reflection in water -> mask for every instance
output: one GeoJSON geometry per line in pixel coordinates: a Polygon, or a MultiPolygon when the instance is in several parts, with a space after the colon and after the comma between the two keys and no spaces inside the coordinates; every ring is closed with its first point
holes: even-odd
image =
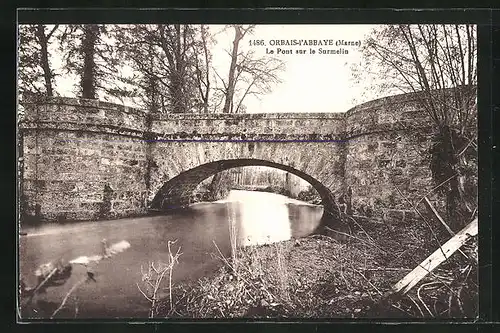
{"type": "Polygon", "coordinates": [[[283,196],[262,192],[238,191],[231,191],[226,201],[229,201],[228,208],[229,223],[236,225],[237,238],[239,246],[258,245],[287,240],[291,238],[292,234],[289,217],[288,208],[286,204],[288,198],[283,196]]]}
{"type": "MultiPolygon", "coordinates": [[[[149,304],[139,292],[135,284],[141,280],[141,265],[147,265],[149,261],[168,261],[167,241],[177,239],[183,253],[174,271],[174,282],[206,276],[217,270],[221,262],[211,255],[216,252],[214,241],[224,255],[229,256],[231,250],[228,224],[236,229],[238,234],[238,244],[243,246],[268,242],[274,242],[309,235],[318,225],[323,211],[322,207],[309,205],[280,195],[261,192],[232,191],[227,199],[219,202],[194,204],[184,211],[161,216],[59,225],[44,225],[40,227],[23,229],[29,234],[20,238],[20,273],[28,285],[32,285],[36,282],[33,273],[39,265],[62,258],[68,260],[84,255],[91,255],[100,252],[102,239],[106,238],[109,244],[125,240],[131,244],[130,249],[117,255],[111,260],[101,262],[95,269],[97,283],[86,283],[73,294],[72,300],[68,301],[69,307],[78,305],[78,318],[119,317],[146,317],[149,304]]],[[[41,299],[59,303],[72,286],[85,274],[85,268],[77,264],[70,279],[64,286],[52,288],[41,299]]]]}

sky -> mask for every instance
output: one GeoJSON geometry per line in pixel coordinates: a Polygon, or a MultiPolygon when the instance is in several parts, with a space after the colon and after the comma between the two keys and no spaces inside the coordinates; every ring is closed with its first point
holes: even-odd
{"type": "MultiPolygon", "coordinates": [[[[265,56],[275,57],[285,62],[286,68],[281,74],[282,83],[276,85],[271,93],[259,97],[247,96],[244,102],[247,113],[267,113],[344,112],[358,104],[363,87],[354,85],[350,77],[351,73],[350,69],[351,65],[361,60],[360,46],[278,46],[276,41],[287,40],[318,40],[336,43],[340,40],[351,42],[363,42],[366,36],[375,26],[371,25],[257,25],[255,29],[251,35],[246,35],[240,44],[240,50],[244,52],[253,49],[256,57],[265,56]],[[334,50],[342,49],[342,54],[319,54],[319,48],[334,50]],[[263,41],[266,46],[249,46],[253,40],[263,41]],[[292,54],[276,54],[279,48],[283,50],[291,50],[292,54]],[[305,50],[306,54],[296,54],[296,50],[305,50]],[[316,53],[310,55],[310,49],[314,49],[316,53]],[[267,54],[272,50],[275,54],[267,54]],[[357,102],[352,101],[357,98],[357,102]]],[[[221,25],[210,25],[209,30],[214,35],[216,42],[212,50],[214,68],[220,73],[227,73],[230,62],[229,54],[234,36],[234,30],[221,25]]],[[[57,90],[61,95],[70,97],[74,96],[72,90],[77,77],[65,75],[59,77],[56,83],[57,90]]],[[[64,68],[61,59],[56,56],[52,58],[52,64],[58,72],[64,68]]],[[[373,96],[376,98],[384,96],[373,96]]]]}
{"type": "MultiPolygon", "coordinates": [[[[247,107],[247,113],[316,112],[344,112],[355,106],[353,99],[359,98],[362,87],[355,86],[350,78],[350,65],[361,61],[361,54],[360,47],[354,46],[272,46],[273,41],[278,40],[302,39],[327,40],[363,41],[365,37],[375,26],[371,25],[258,25],[252,35],[247,35],[241,43],[243,52],[252,48],[257,56],[273,56],[284,61],[286,68],[281,77],[283,82],[275,87],[272,93],[259,98],[248,98],[244,103],[247,107]],[[271,54],[266,54],[266,49],[277,51],[278,47],[284,50],[315,49],[317,54],[271,54]],[[348,54],[319,54],[319,48],[336,50],[341,48],[348,51],[348,54]],[[263,40],[266,46],[249,46],[250,40],[263,40]]],[[[217,43],[215,47],[213,60],[215,68],[220,68],[224,74],[228,71],[230,57],[225,50],[229,50],[234,36],[233,29],[216,35],[217,43]]],[[[223,26],[210,26],[211,31],[220,31],[223,26]]]]}

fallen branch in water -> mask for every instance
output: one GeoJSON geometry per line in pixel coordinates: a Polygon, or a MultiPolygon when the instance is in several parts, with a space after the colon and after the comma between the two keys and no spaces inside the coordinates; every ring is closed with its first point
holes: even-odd
{"type": "Polygon", "coordinates": [[[50,279],[57,271],[57,268],[54,268],[41,283],[38,284],[38,285],[33,291],[27,303],[31,302],[37,293],[50,279]]]}
{"type": "Polygon", "coordinates": [[[46,264],[41,265],[35,272],[35,277],[36,275],[39,281],[37,286],[33,288],[26,288],[24,284],[22,284],[21,296],[22,294],[29,296],[28,300],[21,306],[25,306],[31,303],[36,295],[41,292],[46,290],[49,286],[56,286],[64,284],[70,277],[72,268],[71,265],[63,265],[61,261],[56,264],[50,262],[46,264]]]}
{"type": "MultiPolygon", "coordinates": [[[[52,318],[64,307],[69,297],[74,291],[79,286],[84,282],[90,279],[95,281],[93,272],[88,270],[88,265],[99,263],[102,259],[109,258],[119,253],[124,251],[130,247],[130,243],[126,241],[122,241],[108,247],[104,246],[104,252],[102,255],[82,256],[73,259],[68,262],[60,260],[56,261],[52,261],[41,265],[36,269],[35,274],[39,282],[34,288],[27,288],[22,281],[21,284],[21,297],[28,297],[27,301],[20,305],[24,307],[31,303],[36,295],[42,292],[45,292],[47,288],[60,286],[65,284],[70,278],[72,274],[73,265],[84,265],[87,269],[87,276],[75,284],[66,295],[59,307],[54,312],[51,317],[52,318]]],[[[104,245],[105,245],[105,240],[103,240],[104,245]]]]}

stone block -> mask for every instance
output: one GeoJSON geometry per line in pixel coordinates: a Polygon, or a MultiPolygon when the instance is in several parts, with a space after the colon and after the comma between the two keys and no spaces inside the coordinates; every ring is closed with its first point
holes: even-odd
{"type": "Polygon", "coordinates": [[[98,211],[100,210],[102,206],[102,202],[96,201],[91,201],[87,202],[81,202],[80,205],[81,210],[90,211],[98,211]]]}

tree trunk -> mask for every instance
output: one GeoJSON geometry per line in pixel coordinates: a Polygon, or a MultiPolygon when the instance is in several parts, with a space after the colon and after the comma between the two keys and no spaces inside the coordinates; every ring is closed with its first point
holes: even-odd
{"type": "MultiPolygon", "coordinates": [[[[175,35],[170,38],[172,45],[172,55],[167,55],[170,67],[170,88],[169,88],[172,107],[172,113],[185,113],[187,106],[185,99],[184,88],[184,84],[185,66],[184,57],[182,53],[183,48],[181,34],[181,25],[178,24],[174,25],[175,35]]],[[[166,50],[164,51],[167,53],[170,51],[166,50]]]]}
{"type": "Polygon", "coordinates": [[[171,89],[170,90],[171,92],[172,110],[173,113],[184,113],[185,111],[183,106],[182,95],[182,91],[181,80],[176,70],[174,70],[171,75],[170,81],[171,85],[171,89]]]}
{"type": "Polygon", "coordinates": [[[210,69],[209,55],[205,33],[205,29],[203,25],[201,27],[201,34],[202,40],[205,59],[206,77],[205,76],[206,84],[206,88],[205,93],[202,97],[203,101],[203,105],[204,113],[209,113],[208,108],[209,99],[210,85],[210,74],[209,67],[210,69]]]}
{"type": "Polygon", "coordinates": [[[209,187],[209,191],[211,199],[212,200],[218,200],[221,192],[222,190],[221,186],[222,184],[222,172],[217,172],[214,176],[209,187]]]}
{"type": "Polygon", "coordinates": [[[157,113],[159,110],[158,95],[158,83],[156,77],[152,74],[154,71],[153,48],[151,44],[149,44],[149,50],[148,48],[149,58],[149,72],[151,72],[147,74],[148,80],[148,86],[146,94],[149,100],[149,111],[152,113],[157,113]]]}
{"type": "Polygon", "coordinates": [[[455,155],[459,150],[461,146],[460,139],[453,130],[448,126],[442,126],[439,130],[438,137],[431,153],[433,162],[431,168],[434,180],[437,185],[447,181],[447,184],[442,189],[445,199],[447,218],[450,223],[450,227],[455,231],[462,227],[463,218],[461,206],[461,196],[459,188],[458,160],[455,155]]]}
{"type": "Polygon", "coordinates": [[[99,26],[94,24],[84,26],[84,38],[82,42],[82,46],[81,50],[83,57],[84,62],[83,67],[83,71],[81,79],[81,87],[82,97],[90,99],[96,99],[96,87],[97,83],[95,57],[95,49],[99,33],[99,26]]]}
{"type": "Polygon", "coordinates": [[[149,103],[149,109],[151,113],[158,113],[159,109],[157,99],[158,101],[157,94],[157,83],[155,79],[152,75],[149,76],[148,89],[148,94],[150,102],[149,103]]]}
{"type": "Polygon", "coordinates": [[[45,83],[46,93],[48,97],[53,97],[52,78],[53,76],[50,67],[48,53],[48,38],[45,34],[45,25],[38,24],[36,28],[36,33],[37,37],[41,50],[40,58],[41,66],[43,70],[43,74],[45,83]]]}
{"type": "Polygon", "coordinates": [[[239,43],[242,37],[241,27],[237,26],[234,26],[235,32],[235,37],[233,41],[233,46],[232,51],[230,69],[229,67],[228,85],[223,109],[223,113],[232,113],[232,108],[235,86],[235,74],[238,55],[238,51],[239,43]]]}

